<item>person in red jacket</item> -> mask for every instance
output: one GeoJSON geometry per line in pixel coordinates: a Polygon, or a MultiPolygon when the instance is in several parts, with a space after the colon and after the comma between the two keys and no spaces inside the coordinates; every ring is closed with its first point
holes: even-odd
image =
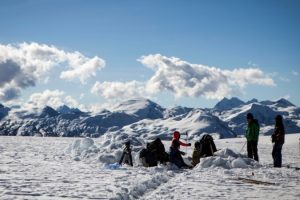
{"type": "Polygon", "coordinates": [[[180,149],[180,146],[191,146],[191,145],[189,142],[188,144],[180,141],[179,138],[180,140],[180,132],[176,131],[173,133],[173,137],[171,147],[178,149],[180,149]]]}
{"type": "Polygon", "coordinates": [[[192,167],[188,165],[183,161],[183,159],[181,155],[185,155],[185,153],[179,150],[180,148],[180,146],[191,146],[191,143],[184,143],[179,140],[180,138],[180,133],[177,131],[176,130],[173,134],[173,137],[170,149],[170,162],[174,164],[179,168],[186,167],[192,167]]]}

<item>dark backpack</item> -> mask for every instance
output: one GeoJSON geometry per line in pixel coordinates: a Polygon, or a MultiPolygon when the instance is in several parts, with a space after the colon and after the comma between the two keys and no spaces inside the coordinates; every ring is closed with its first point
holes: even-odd
{"type": "Polygon", "coordinates": [[[205,135],[201,138],[199,142],[200,144],[199,149],[200,153],[200,157],[204,157],[213,156],[214,152],[218,151],[217,150],[212,136],[207,134],[208,135],[205,135]]]}
{"type": "Polygon", "coordinates": [[[153,141],[154,142],[147,143],[147,147],[146,149],[142,149],[139,155],[140,160],[141,160],[143,165],[148,167],[157,166],[158,162],[164,163],[169,161],[169,155],[165,152],[165,148],[163,144],[159,138],[158,138],[153,141]]]}

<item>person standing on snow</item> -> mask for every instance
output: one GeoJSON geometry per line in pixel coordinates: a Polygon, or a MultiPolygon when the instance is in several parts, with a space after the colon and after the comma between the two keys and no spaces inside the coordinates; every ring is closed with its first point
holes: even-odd
{"type": "Polygon", "coordinates": [[[274,143],[272,153],[274,167],[279,167],[279,169],[282,165],[282,155],[281,153],[283,144],[284,144],[285,135],[285,131],[283,123],[283,119],[281,115],[277,115],[275,118],[275,127],[274,132],[272,135],[272,143],[274,143]]]}
{"type": "Polygon", "coordinates": [[[254,118],[252,113],[248,113],[247,116],[247,120],[248,124],[246,132],[247,146],[248,157],[253,159],[257,161],[259,161],[258,155],[258,151],[257,146],[258,146],[259,130],[260,128],[257,120],[255,119],[254,118]]]}
{"type": "Polygon", "coordinates": [[[174,164],[179,168],[184,167],[190,167],[188,168],[192,167],[188,165],[183,161],[183,159],[181,155],[185,155],[185,153],[179,150],[180,148],[180,146],[191,146],[191,143],[184,143],[179,140],[180,138],[180,133],[177,131],[176,130],[173,134],[173,137],[170,149],[170,162],[174,164]]]}

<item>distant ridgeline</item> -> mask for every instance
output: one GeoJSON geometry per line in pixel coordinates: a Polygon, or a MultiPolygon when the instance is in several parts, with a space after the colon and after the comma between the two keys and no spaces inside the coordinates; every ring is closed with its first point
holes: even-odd
{"type": "Polygon", "coordinates": [[[98,137],[107,132],[124,132],[141,136],[150,139],[157,137],[164,139],[170,138],[172,131],[177,130],[183,133],[188,133],[189,139],[197,139],[202,133],[207,133],[219,138],[223,138],[236,137],[240,135],[244,135],[247,124],[245,117],[248,112],[252,112],[255,118],[257,118],[261,127],[261,134],[268,135],[272,134],[274,126],[274,119],[277,114],[283,114],[286,133],[295,133],[300,132],[300,108],[294,105],[286,99],[281,99],[277,101],[260,101],[253,99],[247,102],[244,102],[237,98],[228,99],[224,98],[211,109],[176,107],[167,109],[147,99],[135,99],[127,101],[117,105],[110,111],[106,110],[96,113],[83,112],[76,108],[70,108],[64,105],[55,110],[49,106],[33,111],[26,111],[19,106],[15,106],[10,108],[0,104],[0,135],[41,136],[83,137],[85,136],[94,137],[98,137]]]}

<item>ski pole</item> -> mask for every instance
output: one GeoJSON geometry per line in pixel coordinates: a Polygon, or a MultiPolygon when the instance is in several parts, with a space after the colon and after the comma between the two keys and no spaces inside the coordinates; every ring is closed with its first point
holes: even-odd
{"type": "Polygon", "coordinates": [[[247,142],[247,140],[242,147],[240,151],[242,154],[242,151],[244,148],[247,142]]]}
{"type": "MultiPolygon", "coordinates": [[[[186,130],[186,144],[188,144],[188,132],[186,130]]],[[[187,153],[187,145],[186,147],[186,155],[187,153]]]]}

